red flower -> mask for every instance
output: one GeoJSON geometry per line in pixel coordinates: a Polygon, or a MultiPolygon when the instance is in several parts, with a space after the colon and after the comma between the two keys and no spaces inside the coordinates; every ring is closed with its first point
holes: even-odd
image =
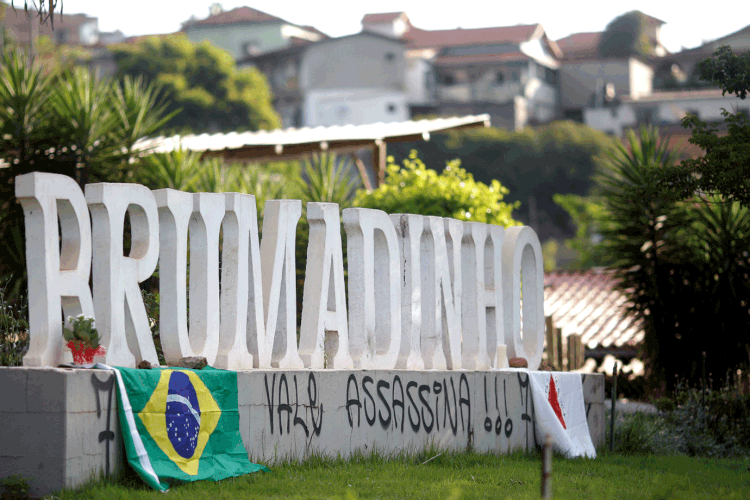
{"type": "Polygon", "coordinates": [[[72,340],[67,342],[67,347],[71,350],[75,364],[92,364],[94,356],[102,356],[106,353],[106,349],[102,345],[94,348],[81,341],[72,340]]]}

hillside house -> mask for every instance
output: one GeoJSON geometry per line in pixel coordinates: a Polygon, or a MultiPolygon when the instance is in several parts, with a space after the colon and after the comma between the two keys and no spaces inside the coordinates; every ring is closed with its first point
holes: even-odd
{"type": "Polygon", "coordinates": [[[237,60],[285,49],[297,45],[312,43],[325,39],[326,35],[314,28],[307,26],[299,26],[267,13],[248,7],[240,7],[224,12],[218,4],[213,4],[209,16],[204,19],[191,19],[184,23],[181,29],[193,43],[208,41],[214,45],[227,51],[237,60]]]}
{"type": "Polygon", "coordinates": [[[483,113],[491,114],[493,125],[519,130],[528,123],[541,123],[550,121],[559,116],[558,58],[562,55],[555,43],[549,40],[541,24],[477,29],[425,30],[414,27],[404,12],[368,14],[362,19],[362,31],[380,34],[405,42],[407,91],[412,115],[436,114],[441,116],[483,113]]]}
{"type": "Polygon", "coordinates": [[[37,12],[31,9],[27,15],[22,5],[17,5],[15,9],[8,5],[0,5],[3,15],[0,21],[0,26],[8,37],[22,46],[28,46],[31,40],[41,36],[47,36],[58,45],[62,44],[77,46],[92,46],[99,43],[98,18],[89,16],[85,14],[61,14],[55,13],[54,20],[54,30],[51,23],[40,24],[37,12]]]}
{"type": "Polygon", "coordinates": [[[317,43],[293,47],[253,57],[247,57],[238,61],[239,67],[253,65],[266,75],[276,100],[275,107],[282,120],[283,127],[324,126],[343,124],[360,125],[379,122],[398,122],[408,120],[410,116],[405,85],[405,72],[406,66],[404,42],[375,33],[363,33],[337,38],[330,38],[317,43]]]}

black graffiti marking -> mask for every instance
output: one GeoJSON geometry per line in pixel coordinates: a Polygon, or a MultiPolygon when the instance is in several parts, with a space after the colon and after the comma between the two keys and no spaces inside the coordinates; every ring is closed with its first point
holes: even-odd
{"type": "Polygon", "coordinates": [[[442,391],[442,386],[439,382],[435,381],[433,384],[433,391],[436,396],[435,401],[435,418],[436,428],[438,432],[440,430],[439,415],[438,408],[439,410],[439,396],[442,391]]]}
{"type": "Polygon", "coordinates": [[[502,417],[498,416],[496,419],[495,424],[495,433],[496,435],[500,435],[502,430],[502,417]]]}
{"type": "Polygon", "coordinates": [[[388,418],[383,418],[382,412],[378,411],[379,420],[383,429],[388,429],[392,417],[391,410],[385,397],[383,394],[381,389],[385,388],[386,389],[390,388],[390,385],[387,381],[381,380],[377,382],[377,393],[379,397],[383,403],[388,413],[388,418]]]}
{"type": "Polygon", "coordinates": [[[419,411],[415,402],[412,395],[411,396],[410,389],[413,387],[418,387],[417,382],[411,381],[407,383],[406,390],[407,397],[408,397],[411,404],[407,411],[410,425],[412,429],[415,433],[419,431],[421,422],[419,411]],[[416,413],[417,421],[415,425],[412,415],[411,408],[413,407],[416,413]]]}
{"type": "MultiPolygon", "coordinates": [[[[489,413],[488,407],[487,390],[487,379],[486,374],[483,378],[484,395],[485,413],[489,413]]],[[[491,432],[492,428],[492,420],[488,415],[484,421],[484,428],[486,432],[491,432]]]]}
{"type": "Polygon", "coordinates": [[[495,376],[494,381],[494,388],[495,402],[495,406],[498,413],[500,412],[499,408],[498,397],[498,393],[497,376],[495,376]]]}
{"type": "Polygon", "coordinates": [[[318,421],[316,422],[314,410],[318,406],[317,397],[317,383],[312,371],[309,375],[308,384],[308,395],[310,406],[310,412],[313,430],[313,433],[317,436],[319,436],[322,428],[323,404],[321,403],[318,409],[318,421]],[[315,392],[312,392],[313,388],[315,392]]]}
{"type": "Polygon", "coordinates": [[[592,404],[590,403],[588,403],[586,407],[586,418],[588,419],[590,409],[591,409],[592,404]]]}
{"type": "Polygon", "coordinates": [[[289,388],[287,378],[285,373],[280,374],[280,380],[278,394],[278,401],[277,410],[279,422],[280,435],[283,435],[283,425],[282,412],[286,412],[287,422],[287,433],[291,433],[292,409],[290,402],[289,388]],[[282,404],[282,385],[285,387],[286,402],[282,404]]]}
{"type": "Polygon", "coordinates": [[[274,391],[275,387],[275,381],[276,375],[274,372],[272,379],[272,385],[270,391],[267,383],[268,375],[264,373],[264,379],[267,403],[269,410],[269,417],[270,421],[271,433],[272,435],[274,432],[274,423],[273,412],[275,393],[274,391]]]}
{"type": "Polygon", "coordinates": [[[462,373],[460,377],[459,386],[459,403],[462,426],[462,431],[466,429],[471,433],[472,431],[470,423],[471,423],[471,413],[470,390],[467,377],[462,373]],[[463,410],[464,404],[467,408],[466,426],[464,428],[464,415],[463,410]],[[466,396],[463,395],[464,385],[466,389],[466,396]]]}
{"type": "Polygon", "coordinates": [[[512,433],[513,429],[513,423],[511,419],[507,419],[505,425],[505,435],[508,439],[512,433]]]}
{"type": "Polygon", "coordinates": [[[486,374],[483,378],[484,390],[484,399],[485,409],[485,413],[489,412],[488,408],[487,389],[487,379],[486,374]]]}
{"type": "Polygon", "coordinates": [[[367,409],[368,407],[367,403],[367,399],[365,399],[364,404],[364,410],[365,416],[367,423],[371,426],[375,423],[376,417],[375,401],[374,398],[368,389],[366,385],[368,382],[372,384],[373,380],[370,376],[365,376],[362,380],[362,387],[363,391],[369,398],[371,402],[372,408],[372,418],[369,417],[367,409]]]}
{"type": "Polygon", "coordinates": [[[356,378],[354,374],[350,374],[347,383],[347,387],[346,391],[347,401],[346,406],[350,427],[353,428],[353,420],[352,415],[350,411],[350,406],[357,406],[357,427],[360,427],[361,421],[361,413],[362,405],[360,401],[360,396],[359,389],[356,378]],[[350,390],[352,382],[354,383],[354,387],[356,391],[356,399],[352,399],[350,394],[350,390]]]}
{"type": "Polygon", "coordinates": [[[405,420],[404,415],[404,389],[400,378],[397,374],[393,379],[392,390],[392,401],[394,426],[398,430],[398,421],[396,415],[396,407],[400,407],[401,411],[401,432],[403,433],[405,420]],[[400,400],[397,400],[395,396],[396,386],[397,382],[400,390],[400,400]]]}
{"type": "Polygon", "coordinates": [[[293,421],[295,426],[299,425],[303,428],[306,437],[309,437],[309,430],[307,425],[304,419],[298,417],[298,413],[299,407],[298,400],[299,402],[298,393],[297,378],[294,374],[293,381],[294,379],[295,395],[295,408],[294,417],[293,421]]]}
{"type": "Polygon", "coordinates": [[[532,421],[532,417],[528,413],[529,399],[528,395],[530,383],[529,376],[531,375],[527,374],[526,375],[525,381],[522,376],[522,372],[517,372],[519,383],[519,387],[521,398],[521,404],[524,405],[524,412],[521,416],[522,420],[526,422],[526,449],[529,449],[529,432],[528,426],[532,421]],[[524,402],[524,393],[525,391],[526,399],[524,404],[524,402]]]}
{"type": "Polygon", "coordinates": [[[99,395],[100,390],[108,392],[106,423],[106,429],[98,434],[98,442],[105,442],[105,472],[108,477],[110,474],[110,443],[115,440],[115,435],[111,428],[112,397],[114,390],[114,381],[115,377],[111,373],[107,380],[103,381],[98,378],[95,372],[93,372],[91,382],[96,395],[97,413],[97,418],[101,418],[102,413],[99,395]]]}
{"type": "Polygon", "coordinates": [[[445,427],[446,416],[448,417],[453,435],[457,435],[458,425],[458,404],[453,377],[450,378],[453,397],[453,415],[451,415],[447,384],[445,378],[443,381],[443,386],[445,395],[444,397],[445,401],[444,410],[444,419],[443,426],[445,427]]]}
{"type": "Polygon", "coordinates": [[[435,422],[435,417],[429,404],[428,400],[424,395],[425,391],[428,395],[430,393],[430,389],[429,385],[424,384],[419,386],[418,392],[419,398],[423,405],[422,412],[422,420],[425,430],[429,433],[431,432],[435,422]],[[431,424],[427,425],[427,420],[424,412],[426,408],[430,416],[430,423],[431,424]]]}
{"type": "Polygon", "coordinates": [[[503,388],[504,402],[505,412],[506,418],[508,415],[507,396],[507,392],[506,381],[504,378],[503,383],[503,388]]]}

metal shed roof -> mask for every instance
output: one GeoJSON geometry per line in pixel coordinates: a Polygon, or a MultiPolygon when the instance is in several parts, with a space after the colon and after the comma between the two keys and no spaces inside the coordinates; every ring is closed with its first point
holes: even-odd
{"type": "Polygon", "coordinates": [[[414,121],[306,128],[292,128],[267,131],[222,133],[151,138],[139,140],[134,146],[136,150],[149,150],[153,152],[169,152],[181,148],[196,151],[202,151],[209,156],[220,156],[237,160],[279,160],[324,151],[338,152],[353,151],[363,148],[373,148],[373,163],[376,167],[378,180],[382,181],[385,171],[386,147],[387,143],[429,140],[431,133],[464,128],[490,125],[490,118],[488,114],[414,121]]]}

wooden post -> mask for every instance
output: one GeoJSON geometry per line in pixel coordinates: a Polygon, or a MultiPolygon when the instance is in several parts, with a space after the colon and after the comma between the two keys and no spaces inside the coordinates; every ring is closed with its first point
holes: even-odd
{"type": "Polygon", "coordinates": [[[617,383],[618,365],[616,361],[613,368],[612,381],[612,394],[611,411],[610,434],[610,452],[614,451],[614,438],[615,416],[616,410],[617,388],[617,383]]]}
{"type": "Polygon", "coordinates": [[[373,168],[376,174],[376,183],[378,187],[385,182],[386,168],[387,146],[386,141],[378,140],[374,142],[372,150],[373,160],[373,168]]]}
{"type": "Polygon", "coordinates": [[[567,350],[566,354],[567,362],[567,371],[571,371],[575,369],[575,351],[576,353],[575,344],[575,334],[567,336],[567,350]]]}
{"type": "Polygon", "coordinates": [[[582,368],[585,362],[585,346],[583,343],[581,335],[577,335],[577,348],[578,362],[577,369],[582,368]]]}
{"type": "Polygon", "coordinates": [[[547,345],[546,354],[546,358],[548,363],[553,370],[555,369],[556,359],[554,336],[554,328],[552,316],[546,316],[545,319],[546,330],[545,333],[545,337],[547,345]]]}
{"type": "Polygon", "coordinates": [[[555,335],[556,351],[557,359],[556,366],[557,370],[561,371],[565,371],[564,362],[564,348],[563,341],[562,332],[561,328],[554,328],[555,335]]]}
{"type": "Polygon", "coordinates": [[[548,433],[546,436],[543,448],[543,452],[541,482],[541,499],[551,499],[551,484],[552,462],[552,448],[551,439],[548,433]]]}
{"type": "Polygon", "coordinates": [[[350,153],[350,157],[356,166],[359,172],[364,186],[367,191],[372,191],[372,185],[364,164],[355,152],[350,153]]]}

